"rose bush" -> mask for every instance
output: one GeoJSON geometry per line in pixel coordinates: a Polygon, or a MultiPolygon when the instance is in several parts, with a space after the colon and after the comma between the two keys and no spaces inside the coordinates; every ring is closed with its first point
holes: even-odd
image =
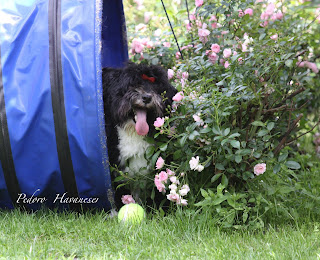
{"type": "Polygon", "coordinates": [[[148,13],[149,2],[140,2],[140,12],[130,13],[131,17],[138,25],[129,24],[128,29],[131,59],[136,62],[142,62],[162,65],[168,69],[168,77],[180,92],[174,97],[173,110],[169,118],[158,118],[154,125],[158,131],[153,139],[148,137],[148,141],[154,145],[149,147],[146,156],[150,161],[151,168],[155,169],[153,176],[148,176],[146,181],[133,182],[133,185],[144,185],[146,196],[154,197],[157,191],[163,193],[174,204],[200,208],[217,216],[224,227],[240,227],[246,224],[254,228],[262,226],[266,217],[275,213],[290,218],[295,214],[291,207],[290,200],[294,195],[309,196],[311,202],[317,203],[318,198],[313,191],[307,191],[300,183],[297,173],[302,165],[292,156],[297,155],[296,138],[315,128],[317,121],[313,122],[319,111],[314,108],[319,107],[319,59],[320,55],[319,38],[320,8],[309,3],[291,2],[244,1],[236,0],[222,1],[191,1],[189,8],[193,7],[188,19],[187,12],[181,1],[175,1],[168,5],[168,9],[177,13],[175,16],[170,12],[182,53],[178,51],[164,15],[156,16],[155,13],[163,12],[158,5],[152,6],[160,12],[148,13]]]}

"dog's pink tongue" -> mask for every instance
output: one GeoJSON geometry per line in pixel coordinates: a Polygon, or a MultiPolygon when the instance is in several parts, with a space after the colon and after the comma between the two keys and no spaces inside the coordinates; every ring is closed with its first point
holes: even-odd
{"type": "Polygon", "coordinates": [[[146,121],[147,117],[147,114],[145,110],[136,110],[136,123],[135,128],[138,134],[143,136],[148,134],[149,130],[149,126],[146,121]]]}

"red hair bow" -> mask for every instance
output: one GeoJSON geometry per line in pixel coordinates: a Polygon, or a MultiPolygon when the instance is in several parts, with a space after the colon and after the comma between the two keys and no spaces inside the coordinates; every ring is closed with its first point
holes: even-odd
{"type": "Polygon", "coordinates": [[[147,80],[148,80],[153,83],[155,82],[155,78],[153,77],[148,77],[147,75],[143,74],[142,75],[142,79],[147,80]]]}

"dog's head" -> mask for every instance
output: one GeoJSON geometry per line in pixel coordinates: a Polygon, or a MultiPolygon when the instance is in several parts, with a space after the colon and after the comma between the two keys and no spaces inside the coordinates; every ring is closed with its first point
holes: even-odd
{"type": "Polygon", "coordinates": [[[173,97],[178,91],[169,83],[166,70],[158,66],[129,63],[126,67],[108,76],[110,81],[113,86],[109,91],[113,88],[112,93],[109,93],[111,100],[109,98],[110,109],[112,109],[113,119],[118,125],[124,124],[131,119],[135,122],[135,128],[138,135],[147,135],[149,130],[153,128],[153,124],[157,117],[163,117],[168,109],[171,107],[173,97]]]}

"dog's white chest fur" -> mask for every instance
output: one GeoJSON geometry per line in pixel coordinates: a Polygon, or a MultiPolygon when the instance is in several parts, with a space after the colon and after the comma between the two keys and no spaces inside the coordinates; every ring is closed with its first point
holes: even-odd
{"type": "Polygon", "coordinates": [[[143,136],[138,135],[135,129],[135,124],[133,120],[129,120],[128,122],[121,127],[117,127],[119,141],[118,148],[120,153],[119,158],[121,167],[132,176],[136,174],[142,174],[146,173],[148,163],[145,157],[146,149],[151,145],[145,141],[143,136]],[[144,168],[144,171],[139,169],[144,168]]]}

